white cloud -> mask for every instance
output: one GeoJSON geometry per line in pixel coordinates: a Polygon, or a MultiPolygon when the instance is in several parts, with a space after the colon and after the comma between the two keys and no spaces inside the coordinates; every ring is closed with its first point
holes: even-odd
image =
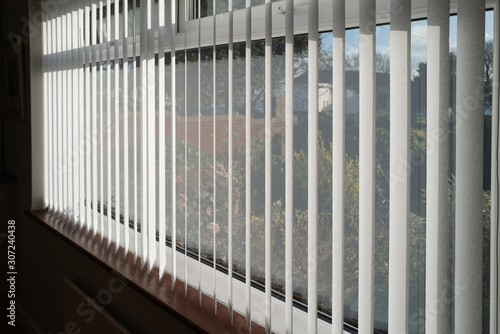
{"type": "Polygon", "coordinates": [[[412,80],[416,77],[419,77],[419,73],[417,69],[418,68],[413,68],[411,71],[411,78],[412,80]]]}
{"type": "Polygon", "coordinates": [[[377,51],[375,52],[389,56],[390,54],[390,47],[388,46],[379,46],[378,48],[377,46],[377,51]]]}
{"type": "Polygon", "coordinates": [[[426,45],[427,43],[427,26],[425,25],[413,25],[411,29],[411,42],[412,46],[415,45],[426,45]]]}

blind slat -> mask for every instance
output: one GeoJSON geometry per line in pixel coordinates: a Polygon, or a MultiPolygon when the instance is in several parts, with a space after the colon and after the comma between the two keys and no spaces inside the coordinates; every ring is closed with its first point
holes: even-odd
{"type": "MultiPolygon", "coordinates": [[[[96,65],[97,61],[97,1],[93,0],[91,6],[91,63],[90,67],[91,75],[91,126],[90,133],[93,134],[98,134],[97,125],[97,69],[96,65]]],[[[94,143],[94,140],[97,140],[96,136],[92,135],[91,140],[93,148],[91,151],[92,181],[92,195],[91,202],[93,230],[93,234],[100,233],[98,224],[99,222],[97,209],[98,201],[97,193],[98,188],[97,150],[97,143],[94,143]]]]}
{"type": "Polygon", "coordinates": [[[252,304],[251,295],[251,197],[247,194],[251,194],[251,110],[252,106],[251,87],[251,81],[252,69],[251,64],[252,48],[251,35],[252,25],[251,21],[252,17],[252,13],[251,0],[246,0],[245,21],[245,108],[245,194],[246,192],[245,201],[245,262],[246,306],[245,316],[250,333],[251,331],[252,314],[251,309],[252,304]]]}
{"type": "Polygon", "coordinates": [[[199,303],[202,304],[201,279],[202,281],[201,267],[202,269],[201,258],[201,192],[201,127],[201,79],[200,81],[201,75],[201,1],[198,1],[198,63],[197,61],[198,69],[198,83],[197,87],[198,99],[198,207],[199,211],[198,220],[198,245],[200,250],[198,252],[198,271],[199,269],[198,283],[199,303]]]}
{"type": "Polygon", "coordinates": [[[72,17],[71,8],[72,4],[67,4],[66,27],[67,44],[66,48],[67,52],[66,58],[67,76],[67,105],[66,112],[67,116],[66,129],[67,140],[66,149],[66,160],[67,182],[67,209],[66,207],[68,221],[73,221],[74,217],[73,206],[73,197],[74,199],[73,190],[73,170],[72,156],[70,152],[74,152],[73,141],[73,135],[72,131],[73,121],[73,112],[69,112],[73,110],[73,76],[74,68],[72,65],[73,48],[72,47],[72,17]]]}
{"type": "MultiPolygon", "coordinates": [[[[50,199],[49,209],[55,212],[56,185],[55,187],[56,176],[55,159],[56,155],[55,142],[55,137],[56,133],[54,125],[55,125],[55,112],[56,108],[55,97],[55,89],[53,89],[48,93],[49,97],[49,135],[50,165],[50,172],[51,179],[49,183],[50,199]]],[[[51,18],[48,23],[48,33],[50,37],[50,40],[48,44],[50,56],[49,60],[50,62],[50,67],[49,81],[50,87],[54,88],[56,86],[55,79],[54,63],[55,59],[54,54],[55,49],[54,45],[55,41],[54,37],[55,35],[55,27],[54,25],[55,19],[51,18]]]]}
{"type": "Polygon", "coordinates": [[[227,302],[229,315],[232,323],[233,323],[233,206],[234,208],[233,201],[233,0],[229,0],[228,9],[229,13],[228,30],[229,43],[228,44],[228,124],[229,129],[228,134],[228,212],[228,298],[227,302]]]}
{"type": "Polygon", "coordinates": [[[67,100],[68,96],[67,91],[67,33],[67,15],[61,15],[60,27],[61,31],[59,36],[60,40],[60,48],[59,50],[61,54],[59,63],[61,76],[60,87],[61,98],[60,111],[60,149],[59,153],[60,155],[59,166],[61,178],[61,216],[65,221],[68,217],[68,196],[67,153],[67,109],[67,100]]]}
{"type": "Polygon", "coordinates": [[[124,219],[124,254],[127,255],[130,245],[130,231],[129,227],[130,211],[129,192],[130,194],[129,183],[129,165],[130,161],[129,154],[130,144],[129,137],[130,139],[129,120],[130,111],[129,98],[129,74],[128,51],[129,38],[128,37],[128,9],[129,7],[128,0],[123,0],[123,27],[122,31],[123,37],[123,112],[123,162],[124,160],[123,169],[123,187],[124,211],[123,215],[124,219]]]}
{"type": "Polygon", "coordinates": [[[114,157],[115,159],[114,164],[115,170],[114,174],[115,180],[115,203],[114,207],[115,215],[115,252],[118,252],[120,246],[121,230],[120,226],[121,214],[121,194],[120,177],[121,173],[120,158],[120,111],[122,107],[120,103],[120,77],[119,44],[120,40],[119,19],[119,3],[115,1],[114,8],[115,37],[114,44],[114,74],[115,78],[114,87],[114,115],[115,113],[114,132],[115,136],[114,141],[114,157]]]}
{"type": "Polygon", "coordinates": [[[444,303],[438,301],[447,299],[448,253],[450,233],[448,226],[448,142],[449,74],[449,22],[450,0],[445,0],[429,2],[427,29],[427,140],[427,178],[426,253],[426,333],[444,333],[448,331],[448,306],[444,303]]]}
{"type": "Polygon", "coordinates": [[[139,192],[138,155],[138,133],[139,119],[140,115],[138,113],[138,95],[137,72],[137,64],[138,60],[137,51],[137,35],[136,28],[138,19],[137,14],[137,0],[132,0],[133,12],[133,32],[132,30],[133,37],[132,48],[133,52],[132,63],[132,77],[133,85],[132,83],[133,104],[132,108],[133,112],[133,173],[133,203],[134,225],[134,263],[136,263],[139,252],[139,232],[138,228],[139,214],[138,210],[139,208],[139,192]]]}
{"type": "MultiPolygon", "coordinates": [[[[171,5],[170,21],[171,25],[171,35],[170,39],[171,43],[171,90],[172,108],[171,112],[172,122],[172,131],[171,135],[172,141],[171,165],[176,167],[176,70],[175,66],[176,62],[175,47],[175,39],[177,27],[176,22],[176,2],[172,0],[171,5]]],[[[176,191],[176,168],[172,168],[171,192],[172,222],[171,236],[172,244],[172,279],[171,286],[173,290],[176,280],[176,201],[175,197],[176,191]]]]}
{"type": "Polygon", "coordinates": [[[141,187],[139,191],[141,200],[141,225],[142,243],[141,266],[143,267],[149,262],[148,243],[149,242],[148,235],[149,230],[148,219],[148,180],[147,176],[148,160],[148,139],[147,135],[148,131],[148,75],[147,61],[148,51],[147,39],[148,15],[148,5],[142,1],[140,8],[140,23],[141,27],[146,27],[146,29],[140,29],[140,76],[141,74],[140,87],[141,92],[140,99],[140,132],[141,136],[140,140],[141,164],[141,168],[140,172],[141,176],[141,187]]]}
{"type": "MultiPolygon", "coordinates": [[[[50,120],[49,111],[50,110],[49,103],[49,85],[48,80],[49,75],[48,66],[48,40],[49,42],[48,33],[48,17],[47,13],[42,12],[42,51],[43,85],[42,89],[43,99],[43,127],[44,131],[47,131],[49,127],[49,118],[50,120]]],[[[47,209],[50,204],[50,176],[49,178],[50,170],[50,137],[49,132],[45,132],[43,138],[43,208],[47,209]]]]}
{"type": "MultiPolygon", "coordinates": [[[[91,136],[91,119],[92,109],[91,111],[92,103],[91,78],[92,74],[90,69],[92,61],[91,56],[91,51],[90,10],[90,6],[85,5],[84,27],[85,29],[85,74],[84,78],[85,82],[85,124],[84,137],[86,145],[86,150],[90,146],[87,141],[91,136]]],[[[85,162],[85,179],[86,183],[85,190],[85,197],[84,204],[86,213],[85,216],[85,225],[89,230],[92,226],[92,213],[91,206],[92,196],[91,159],[91,154],[86,154],[84,158],[85,162]]]]}
{"type": "Polygon", "coordinates": [[[389,253],[389,332],[399,333],[408,332],[408,244],[409,204],[410,172],[410,95],[410,43],[411,21],[411,0],[405,0],[398,3],[391,3],[390,48],[390,145],[390,182],[389,253]]]}
{"type": "MultiPolygon", "coordinates": [[[[79,45],[78,60],[79,66],[78,68],[79,92],[84,92],[84,52],[84,31],[83,27],[84,21],[83,17],[84,13],[84,4],[80,3],[78,10],[79,38],[79,45]]],[[[79,154],[78,157],[79,183],[79,209],[78,207],[80,223],[83,227],[84,221],[84,196],[85,186],[84,179],[84,165],[83,154],[79,154]]],[[[80,126],[78,127],[79,141],[80,147],[84,142],[84,95],[79,93],[78,116],[79,120],[78,122],[80,126]]]]}
{"type": "Polygon", "coordinates": [[[99,163],[100,186],[99,190],[100,196],[100,203],[99,207],[100,213],[100,227],[101,241],[105,238],[110,238],[107,234],[106,223],[104,211],[105,205],[105,194],[104,190],[105,186],[104,162],[105,158],[104,149],[105,148],[104,137],[105,132],[104,123],[105,114],[104,109],[103,64],[104,55],[103,44],[104,36],[103,29],[104,25],[103,23],[104,19],[103,12],[103,0],[99,1],[99,38],[100,42],[99,49],[100,60],[99,67],[100,67],[99,74],[99,144],[99,163]]]}
{"type": "Polygon", "coordinates": [[[54,198],[55,212],[60,215],[61,209],[60,205],[61,203],[61,183],[60,170],[61,172],[60,163],[60,155],[61,133],[59,124],[60,120],[61,96],[60,91],[61,87],[60,68],[56,65],[60,63],[61,57],[59,46],[60,42],[57,38],[59,36],[57,32],[60,31],[60,17],[54,19],[53,33],[54,35],[54,72],[55,70],[54,83],[55,87],[54,94],[54,135],[54,148],[55,154],[54,158],[55,182],[55,200],[54,198]]]}
{"type": "Polygon", "coordinates": [[[216,23],[217,21],[216,8],[217,10],[216,1],[213,1],[213,43],[212,47],[213,59],[212,58],[213,64],[212,80],[213,90],[212,92],[213,96],[213,170],[213,216],[214,218],[213,225],[213,279],[214,283],[213,288],[213,301],[215,314],[217,314],[217,299],[216,295],[217,283],[217,276],[216,261],[217,257],[216,248],[216,240],[217,212],[217,189],[216,185],[217,161],[216,143],[217,133],[216,123],[217,119],[217,79],[216,81],[217,66],[216,62],[217,58],[216,46],[217,30],[216,23]]]}
{"type": "Polygon", "coordinates": [[[107,131],[106,142],[107,148],[106,152],[107,174],[107,215],[108,239],[108,248],[111,244],[112,239],[112,228],[113,224],[112,213],[112,181],[113,173],[112,175],[111,138],[111,129],[112,125],[111,120],[111,114],[112,110],[111,105],[111,62],[110,57],[111,51],[111,21],[110,16],[111,1],[107,0],[107,10],[106,31],[107,35],[106,42],[106,53],[107,57],[106,68],[106,94],[105,92],[106,100],[107,131]]]}
{"type": "Polygon", "coordinates": [[[166,180],[165,175],[166,171],[165,164],[165,154],[160,153],[166,151],[165,139],[166,141],[165,128],[166,125],[165,120],[165,57],[164,53],[165,49],[165,0],[160,0],[158,5],[159,25],[159,35],[158,40],[159,44],[158,61],[158,69],[159,73],[158,82],[158,99],[159,103],[158,134],[158,140],[159,144],[158,149],[159,155],[158,176],[159,174],[158,183],[159,189],[158,202],[161,206],[158,208],[159,234],[159,274],[161,279],[165,270],[166,264],[166,234],[165,229],[162,225],[166,223],[166,210],[160,204],[166,202],[166,180]]]}
{"type": "Polygon", "coordinates": [[[359,205],[360,210],[359,217],[359,325],[359,332],[373,333],[374,281],[374,245],[375,211],[375,168],[376,164],[375,145],[376,141],[375,134],[376,127],[375,120],[375,81],[376,75],[375,71],[376,25],[376,2],[372,0],[361,0],[359,9],[360,21],[360,42],[359,97],[360,125],[359,134],[360,138],[359,205]]]}
{"type": "MultiPolygon", "coordinates": [[[[186,43],[186,34],[184,34],[184,90],[183,94],[184,98],[184,121],[183,119],[184,127],[184,172],[183,179],[187,182],[184,182],[184,195],[187,200],[188,194],[188,184],[187,180],[188,162],[188,124],[187,120],[188,110],[188,91],[187,87],[188,79],[188,61],[186,43]]],[[[187,205],[184,205],[184,251],[187,256],[188,244],[188,214],[187,205]]],[[[184,280],[185,296],[187,296],[188,280],[188,262],[186,259],[184,262],[184,273],[185,275],[184,280]]]]}
{"type": "Polygon", "coordinates": [[[156,129],[155,118],[156,120],[155,93],[155,80],[156,76],[155,63],[155,43],[154,36],[158,28],[153,22],[153,2],[148,0],[146,9],[147,13],[147,79],[147,112],[146,116],[147,126],[147,152],[147,209],[148,211],[146,224],[148,232],[148,272],[154,267],[157,257],[156,226],[157,226],[156,213],[156,147],[155,140],[156,132],[152,129],[156,129]]]}
{"type": "Polygon", "coordinates": [[[266,333],[270,333],[272,328],[271,317],[272,268],[271,259],[272,255],[271,240],[271,209],[272,205],[271,190],[272,165],[271,128],[272,106],[272,73],[271,69],[272,63],[272,7],[271,0],[266,0],[265,3],[265,90],[265,196],[265,286],[265,325],[266,333]]]}
{"type": "Polygon", "coordinates": [[[308,126],[308,232],[308,276],[308,333],[317,333],[317,277],[318,263],[317,258],[318,250],[317,246],[318,234],[318,163],[318,82],[318,43],[319,39],[318,26],[319,11],[318,10],[318,0],[309,1],[308,18],[308,126]]]}
{"type": "Polygon", "coordinates": [[[73,3],[73,18],[73,46],[74,50],[73,55],[73,64],[74,68],[73,87],[74,100],[73,113],[73,132],[74,148],[77,153],[73,156],[74,176],[74,187],[73,191],[74,207],[73,207],[75,223],[79,225],[80,211],[79,213],[80,197],[80,164],[79,160],[80,156],[80,141],[79,132],[81,127],[81,123],[79,123],[79,117],[81,105],[80,104],[80,69],[81,65],[80,58],[80,53],[79,16],[78,12],[79,8],[77,3],[73,3]]]}
{"type": "Polygon", "coordinates": [[[457,10],[457,68],[456,78],[457,82],[456,147],[455,240],[455,330],[456,334],[467,333],[477,333],[482,331],[482,275],[483,267],[482,263],[483,225],[483,189],[484,103],[484,65],[483,61],[485,53],[484,29],[485,25],[485,0],[459,0],[457,10]]]}
{"type": "Polygon", "coordinates": [[[45,16],[45,43],[46,53],[44,66],[46,67],[45,73],[47,85],[44,94],[45,101],[47,101],[47,109],[44,111],[47,118],[47,126],[45,127],[46,131],[45,137],[47,142],[47,150],[48,154],[46,157],[47,162],[46,177],[46,184],[48,191],[48,209],[52,212],[53,204],[53,160],[53,136],[52,123],[53,114],[52,91],[52,78],[53,74],[52,67],[52,37],[51,39],[52,31],[52,19],[48,13],[42,12],[45,16]]]}
{"type": "MultiPolygon", "coordinates": [[[[76,4],[71,4],[69,9],[71,20],[68,30],[70,37],[70,52],[71,56],[70,63],[72,76],[71,79],[71,90],[72,100],[70,108],[71,112],[71,119],[69,123],[71,145],[70,145],[72,152],[78,152],[77,137],[76,132],[78,100],[77,79],[77,68],[78,64],[76,51],[78,47],[76,43],[77,39],[76,28],[77,27],[76,22],[76,4]]],[[[77,202],[78,176],[76,162],[76,154],[70,154],[70,167],[72,172],[71,185],[71,201],[72,221],[76,222],[78,217],[76,212],[77,202]]]]}
{"type": "MultiPolygon", "coordinates": [[[[62,210],[62,181],[61,154],[62,149],[61,147],[62,143],[61,112],[62,97],[61,90],[62,92],[61,84],[61,68],[59,67],[56,71],[56,86],[57,88],[55,96],[56,109],[55,112],[55,140],[56,162],[55,168],[57,176],[55,180],[56,184],[56,192],[55,201],[57,214],[61,216],[62,210]]],[[[55,45],[56,59],[55,65],[60,64],[62,56],[61,53],[61,40],[60,36],[61,28],[61,17],[56,17],[55,22],[56,26],[55,33],[57,37],[55,45]]]]}

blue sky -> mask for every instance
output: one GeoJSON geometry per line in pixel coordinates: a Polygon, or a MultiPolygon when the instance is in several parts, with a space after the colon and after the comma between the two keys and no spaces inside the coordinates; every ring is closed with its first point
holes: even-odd
{"type": "MultiPolygon", "coordinates": [[[[426,36],[427,20],[412,21],[411,52],[411,64],[413,75],[419,63],[426,61],[426,36]]],[[[390,26],[386,25],[376,27],[376,49],[377,53],[382,53],[389,54],[390,48],[390,26]]],[[[359,29],[351,29],[346,31],[346,54],[357,52],[359,47],[359,29]]],[[[457,43],[457,15],[450,16],[450,50],[455,50],[457,43]]],[[[492,40],[493,34],[493,11],[486,11],[485,35],[486,41],[492,40]]],[[[331,37],[331,33],[327,33],[323,41],[323,46],[326,50],[331,49],[332,44],[331,37]]]]}

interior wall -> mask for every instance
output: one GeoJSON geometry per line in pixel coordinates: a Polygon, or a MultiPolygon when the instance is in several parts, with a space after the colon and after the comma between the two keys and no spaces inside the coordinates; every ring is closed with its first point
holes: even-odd
{"type": "MultiPolygon", "coordinates": [[[[24,242],[20,227],[28,222],[28,218],[24,215],[24,211],[30,207],[31,197],[31,168],[30,117],[29,106],[27,106],[25,119],[12,118],[4,115],[4,105],[0,102],[0,113],[3,123],[1,128],[3,140],[2,146],[5,171],[16,176],[17,180],[13,182],[0,182],[0,255],[0,268],[7,268],[7,226],[8,220],[16,220],[15,243],[16,249],[16,269],[19,274],[16,278],[16,287],[15,295],[16,307],[22,301],[23,282],[27,279],[23,276],[34,274],[29,271],[22,273],[22,269],[26,263],[26,255],[28,248],[24,242]]],[[[8,43],[7,37],[13,34],[22,35],[22,23],[21,19],[27,12],[27,0],[14,3],[5,1],[0,1],[0,44],[8,43]]],[[[0,277],[1,308],[5,310],[8,306],[7,291],[8,291],[6,270],[2,270],[0,277]]],[[[4,315],[0,324],[0,328],[7,327],[7,319],[4,315]]],[[[24,44],[25,65],[27,60],[26,56],[29,52],[29,48],[24,44]]],[[[16,333],[10,327],[5,333],[16,333]]],[[[1,79],[0,89],[5,89],[1,79]]],[[[29,73],[29,67],[24,69],[29,73]]]]}
{"type": "MultiPolygon", "coordinates": [[[[32,202],[32,185],[37,185],[34,189],[42,189],[38,186],[42,182],[43,170],[38,161],[32,161],[32,150],[40,154],[42,146],[39,133],[31,131],[31,123],[41,125],[42,116],[41,85],[41,45],[40,32],[29,28],[28,21],[36,26],[40,7],[38,0],[20,0],[16,1],[0,1],[0,41],[6,41],[8,34],[13,33],[26,37],[27,42],[24,49],[25,85],[27,94],[33,101],[27,98],[26,119],[19,119],[4,117],[5,165],[7,171],[17,176],[17,181],[0,185],[0,268],[7,268],[7,220],[15,219],[16,271],[15,295],[16,307],[16,325],[22,325],[27,333],[77,333],[75,329],[68,329],[64,323],[63,290],[63,276],[71,277],[91,298],[95,298],[100,291],[107,288],[110,281],[114,278],[112,274],[45,228],[25,215],[26,211],[33,207],[40,207],[41,202],[36,203],[32,202]]],[[[155,333],[169,331],[180,333],[189,333],[190,329],[129,286],[125,286],[119,293],[113,294],[112,303],[106,306],[106,310],[132,332],[145,333],[155,333]]],[[[8,305],[6,278],[6,270],[1,270],[0,279],[1,308],[5,310],[8,305]]],[[[17,333],[13,328],[7,326],[5,318],[2,314],[0,333],[17,333]]],[[[34,194],[34,198],[40,198],[39,194],[34,194]]],[[[0,103],[0,113],[3,107],[0,103]]]]}

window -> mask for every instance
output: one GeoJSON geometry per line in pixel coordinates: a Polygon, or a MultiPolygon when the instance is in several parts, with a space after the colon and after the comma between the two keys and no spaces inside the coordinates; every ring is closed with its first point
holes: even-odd
{"type": "Polygon", "coordinates": [[[424,332],[429,325],[441,330],[471,326],[471,332],[489,329],[490,279],[497,268],[491,266],[488,240],[493,239],[498,211],[498,160],[498,90],[493,89],[498,73],[498,2],[459,1],[458,8],[443,1],[423,6],[420,1],[385,2],[375,10],[375,1],[360,0],[361,5],[339,1],[280,2],[272,1],[106,1],[71,1],[57,13],[46,9],[44,21],[44,205],[135,254],[148,268],[154,266],[193,286],[277,332],[331,331],[331,325],[343,330],[424,332]],[[464,298],[474,301],[482,312],[468,312],[464,298]],[[482,273],[482,282],[473,281],[467,273],[473,268],[482,273]],[[482,24],[468,27],[468,19],[482,24]]]}

